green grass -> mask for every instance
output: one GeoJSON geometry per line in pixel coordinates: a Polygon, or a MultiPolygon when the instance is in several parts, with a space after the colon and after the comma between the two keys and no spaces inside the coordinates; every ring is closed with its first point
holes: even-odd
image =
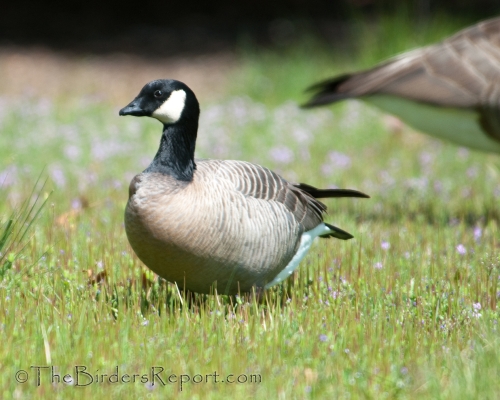
{"type": "MultiPolygon", "coordinates": [[[[356,236],[350,241],[322,240],[314,246],[294,277],[268,293],[259,305],[248,295],[233,301],[222,296],[196,296],[187,300],[171,285],[156,279],[137,259],[128,245],[123,227],[123,215],[129,179],[144,168],[156,151],[160,132],[160,124],[143,119],[117,118],[118,104],[36,99],[6,100],[0,126],[0,171],[9,171],[2,183],[1,222],[6,223],[22,199],[31,199],[35,179],[44,167],[50,183],[34,192],[43,197],[54,190],[21,252],[0,280],[0,397],[4,399],[157,398],[269,398],[478,399],[498,397],[500,364],[497,301],[499,297],[500,255],[500,165],[498,157],[468,151],[409,130],[388,130],[383,115],[359,102],[347,102],[330,108],[306,111],[297,108],[296,103],[305,100],[301,91],[311,83],[335,73],[366,66],[399,51],[442,38],[460,27],[445,19],[429,24],[421,42],[415,43],[414,32],[398,19],[386,21],[373,32],[402,32],[394,44],[392,34],[380,33],[389,50],[366,55],[372,39],[353,41],[353,49],[341,54],[311,40],[275,52],[246,50],[222,101],[203,104],[197,152],[200,157],[245,159],[270,167],[289,179],[319,186],[335,186],[359,189],[371,195],[371,200],[328,200],[329,214],[326,219],[356,236]],[[36,386],[36,369],[31,366],[55,366],[60,380],[79,366],[94,374],[94,383],[84,387],[51,382],[50,370],[40,370],[40,386],[36,386]],[[140,383],[97,383],[95,375],[113,374],[118,366],[119,375],[149,375],[152,367],[164,367],[161,376],[167,385],[140,383]],[[170,374],[204,380],[200,383],[167,383],[170,374]],[[15,380],[17,370],[28,371],[28,381],[22,385],[15,380]],[[246,383],[220,383],[230,374],[246,383]]],[[[88,375],[80,374],[80,386],[89,383],[88,375]]]]}

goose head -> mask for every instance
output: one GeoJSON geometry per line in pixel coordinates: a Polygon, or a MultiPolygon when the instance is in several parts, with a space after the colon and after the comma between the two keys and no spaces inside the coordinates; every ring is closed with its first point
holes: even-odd
{"type": "Polygon", "coordinates": [[[193,122],[198,122],[199,114],[199,104],[195,95],[188,86],[181,82],[176,80],[166,79],[158,79],[150,82],[146,84],[132,102],[119,111],[119,115],[124,116],[128,115],[137,116],[145,116],[154,118],[167,125],[179,124],[193,122]]]}

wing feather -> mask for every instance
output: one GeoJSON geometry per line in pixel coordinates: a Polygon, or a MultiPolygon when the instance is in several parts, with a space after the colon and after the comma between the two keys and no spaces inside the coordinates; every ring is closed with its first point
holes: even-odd
{"type": "Polygon", "coordinates": [[[310,230],[323,222],[323,215],[328,208],[321,202],[315,197],[369,197],[358,191],[346,189],[319,189],[306,184],[292,184],[274,172],[262,166],[243,161],[229,160],[210,160],[217,163],[217,174],[232,182],[235,190],[244,195],[266,201],[280,203],[292,214],[296,222],[303,226],[304,231],[310,230]]]}

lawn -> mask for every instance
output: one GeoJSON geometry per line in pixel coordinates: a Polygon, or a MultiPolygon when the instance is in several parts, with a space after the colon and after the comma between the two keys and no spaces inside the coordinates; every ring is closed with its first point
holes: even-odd
{"type": "MultiPolygon", "coordinates": [[[[497,302],[500,296],[500,157],[460,148],[416,132],[361,102],[351,101],[320,109],[302,110],[297,106],[308,98],[303,92],[308,85],[337,73],[365,67],[401,51],[437,40],[474,21],[455,21],[443,16],[419,25],[400,17],[383,19],[379,25],[360,21],[350,43],[329,46],[309,36],[291,44],[264,49],[242,43],[240,51],[224,57],[149,64],[145,61],[127,60],[129,70],[110,71],[124,60],[79,58],[40,62],[40,67],[23,70],[30,87],[0,82],[0,337],[0,397],[4,399],[157,398],[216,399],[224,398],[331,399],[337,398],[442,399],[498,398],[500,366],[497,302]],[[122,220],[130,179],[148,165],[157,150],[162,126],[154,120],[118,117],[118,110],[129,102],[147,80],[157,77],[181,78],[198,93],[202,110],[196,156],[246,160],[270,167],[288,179],[321,187],[340,187],[362,190],[372,198],[325,200],[330,212],[325,219],[356,236],[352,241],[318,240],[293,277],[267,292],[261,303],[247,295],[232,299],[221,296],[185,296],[172,285],[156,278],[135,256],[126,239],[122,220]]],[[[0,67],[3,76],[10,72],[28,54],[4,55],[0,67]]],[[[22,82],[13,75],[10,82],[22,82]]]]}

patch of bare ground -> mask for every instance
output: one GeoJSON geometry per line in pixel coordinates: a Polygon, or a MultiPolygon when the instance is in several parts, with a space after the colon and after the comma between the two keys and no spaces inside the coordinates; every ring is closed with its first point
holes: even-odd
{"type": "Polygon", "coordinates": [[[121,105],[131,100],[145,83],[151,80],[161,78],[169,78],[181,80],[190,86],[203,103],[217,98],[223,94],[232,72],[238,65],[236,57],[228,52],[211,55],[164,58],[154,59],[125,54],[93,55],[74,55],[41,48],[0,47],[0,96],[15,97],[25,96],[50,98],[56,101],[69,101],[79,98],[92,98],[96,100],[121,105]]]}

